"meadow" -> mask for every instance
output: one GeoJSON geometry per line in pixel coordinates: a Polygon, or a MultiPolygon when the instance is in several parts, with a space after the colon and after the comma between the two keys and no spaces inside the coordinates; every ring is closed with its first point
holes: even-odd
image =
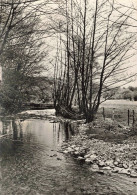
{"type": "Polygon", "coordinates": [[[112,118],[112,120],[115,120],[125,125],[129,125],[130,126],[134,124],[135,126],[137,122],[137,101],[121,100],[107,100],[107,101],[101,104],[100,107],[99,112],[98,114],[104,118],[112,118]]]}

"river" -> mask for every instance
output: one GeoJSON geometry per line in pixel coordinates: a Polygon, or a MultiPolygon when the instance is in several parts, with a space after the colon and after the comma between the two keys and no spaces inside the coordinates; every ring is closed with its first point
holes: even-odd
{"type": "MultiPolygon", "coordinates": [[[[68,141],[74,134],[73,128],[71,128],[63,122],[55,122],[50,119],[39,119],[35,118],[22,120],[21,118],[15,119],[6,119],[2,118],[0,122],[0,194],[3,195],[68,195],[66,194],[75,195],[89,194],[94,195],[109,195],[113,194],[124,195],[137,195],[137,184],[134,179],[121,175],[114,174],[112,175],[107,174],[103,175],[90,171],[88,165],[80,163],[75,159],[60,152],[61,144],[68,141]]],[[[39,111],[33,111],[36,115],[39,111]]],[[[40,115],[46,111],[41,111],[40,115]]]]}

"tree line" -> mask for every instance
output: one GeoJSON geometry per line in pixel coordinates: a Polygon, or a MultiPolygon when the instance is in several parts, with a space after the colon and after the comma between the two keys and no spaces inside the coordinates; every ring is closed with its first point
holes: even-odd
{"type": "Polygon", "coordinates": [[[33,77],[38,77],[44,68],[41,62],[44,60],[48,52],[42,49],[44,43],[42,39],[44,35],[41,29],[41,20],[39,11],[42,6],[46,5],[46,1],[42,4],[37,0],[22,0],[24,1],[16,0],[6,0],[8,1],[1,0],[0,5],[0,64],[2,71],[2,80],[0,92],[0,101],[3,108],[5,108],[5,111],[10,112],[10,113],[19,111],[22,107],[24,102],[29,101],[33,86],[39,84],[34,82],[37,80],[33,77]]]}

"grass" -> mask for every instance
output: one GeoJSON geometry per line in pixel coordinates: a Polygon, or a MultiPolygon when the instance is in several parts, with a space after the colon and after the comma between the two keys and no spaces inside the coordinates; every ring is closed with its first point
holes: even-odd
{"type": "Polygon", "coordinates": [[[123,100],[109,100],[101,104],[98,114],[98,116],[99,116],[103,118],[103,107],[104,109],[104,113],[106,118],[111,118],[111,119],[121,123],[124,125],[128,125],[128,109],[129,111],[129,125],[132,126],[133,124],[133,109],[134,111],[134,122],[135,122],[134,124],[136,127],[137,123],[137,102],[133,101],[123,100]]]}

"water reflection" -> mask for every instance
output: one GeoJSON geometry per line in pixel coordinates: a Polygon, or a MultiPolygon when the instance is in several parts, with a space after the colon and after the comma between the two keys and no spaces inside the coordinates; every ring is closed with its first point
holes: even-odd
{"type": "Polygon", "coordinates": [[[68,141],[73,135],[74,137],[75,131],[75,127],[73,123],[73,125],[68,122],[64,122],[60,123],[53,123],[53,134],[54,134],[53,138],[57,138],[57,142],[60,143],[62,143],[62,141],[68,141]]]}
{"type": "Polygon", "coordinates": [[[0,135],[3,135],[10,134],[12,130],[12,121],[9,120],[3,121],[4,120],[0,121],[0,135]]]}
{"type": "Polygon", "coordinates": [[[2,157],[0,171],[0,175],[2,175],[2,186],[0,190],[0,194],[4,195],[11,194],[18,194],[23,195],[29,193],[30,187],[33,195],[38,193],[42,194],[43,186],[41,183],[45,182],[45,186],[44,193],[48,194],[49,190],[53,189],[54,183],[54,174],[58,178],[57,172],[59,172],[59,176],[61,175],[60,170],[60,165],[63,169],[63,160],[64,158],[62,154],[57,151],[63,141],[68,140],[71,136],[72,131],[68,124],[51,122],[45,120],[35,119],[21,121],[22,120],[18,119],[14,120],[2,120],[0,124],[0,133],[3,137],[0,141],[0,156],[2,157]],[[15,182],[16,184],[16,190],[15,187],[15,182]]]}
{"type": "Polygon", "coordinates": [[[19,119],[14,120],[2,120],[0,124],[0,131],[1,135],[4,135],[3,139],[0,139],[0,184],[0,195],[14,195],[12,194],[20,195],[26,195],[24,194],[32,195],[39,194],[43,195],[58,194],[62,195],[67,194],[77,194],[81,195],[86,194],[99,194],[97,195],[106,194],[136,194],[137,188],[129,179],[125,181],[125,178],[116,176],[116,178],[105,176],[101,176],[91,172],[82,165],[76,164],[78,163],[68,156],[64,156],[63,154],[59,152],[60,146],[63,141],[66,141],[71,138],[74,134],[75,124],[71,125],[68,123],[56,123],[38,119],[26,120],[22,121],[19,119]],[[130,191],[127,191],[127,186],[129,186],[130,191]],[[125,192],[123,191],[125,188],[125,192]]]}
{"type": "Polygon", "coordinates": [[[18,131],[17,126],[14,120],[12,122],[13,136],[13,140],[17,140],[18,138],[18,131]]]}
{"type": "Polygon", "coordinates": [[[3,136],[9,135],[13,135],[13,138],[11,139],[16,140],[22,140],[23,138],[23,132],[21,124],[21,121],[19,120],[3,120],[1,121],[0,122],[0,135],[3,136]]]}
{"type": "Polygon", "coordinates": [[[72,124],[68,123],[70,122],[65,122],[64,124],[63,122],[63,127],[64,131],[65,141],[68,141],[70,137],[74,135],[74,125],[72,128],[72,124]]]}
{"type": "Polygon", "coordinates": [[[5,153],[6,151],[9,155],[12,149],[12,152],[15,152],[17,145],[21,145],[25,144],[29,145],[31,143],[35,142],[40,143],[47,146],[51,146],[55,149],[57,145],[61,145],[63,141],[66,141],[71,138],[72,135],[74,135],[74,131],[70,124],[68,122],[64,123],[59,123],[51,122],[43,120],[35,119],[22,121],[19,119],[15,119],[17,120],[4,120],[0,121],[0,134],[4,136],[6,136],[6,147],[3,146],[4,141],[1,146],[0,151],[4,152],[5,153]],[[3,151],[3,148],[5,148],[5,152],[3,151]]]}

